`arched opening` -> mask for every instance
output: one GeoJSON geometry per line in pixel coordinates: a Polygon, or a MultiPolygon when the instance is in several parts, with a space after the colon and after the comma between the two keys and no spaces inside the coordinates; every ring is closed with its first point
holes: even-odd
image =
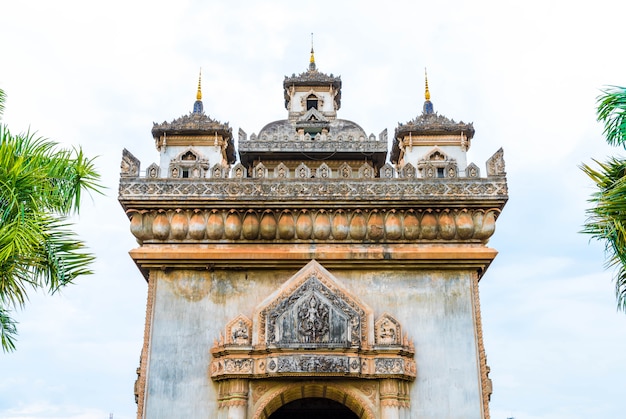
{"type": "Polygon", "coordinates": [[[312,108],[318,109],[318,98],[314,95],[312,94],[308,96],[306,101],[307,109],[308,110],[312,108]]]}
{"type": "Polygon", "coordinates": [[[268,417],[271,419],[317,419],[321,418],[336,419],[359,419],[359,417],[346,406],[336,401],[325,398],[310,397],[312,398],[304,398],[292,401],[282,406],[268,417]]]}
{"type": "Polygon", "coordinates": [[[351,391],[346,392],[346,388],[339,387],[326,382],[312,382],[308,383],[297,383],[285,384],[282,388],[271,394],[269,398],[259,404],[252,419],[282,419],[286,418],[305,419],[315,418],[328,419],[372,419],[376,417],[365,399],[363,400],[351,391]]]}

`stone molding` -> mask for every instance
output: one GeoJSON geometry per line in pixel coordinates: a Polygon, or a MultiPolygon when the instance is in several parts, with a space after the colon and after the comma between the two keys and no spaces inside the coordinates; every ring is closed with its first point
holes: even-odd
{"type": "Polygon", "coordinates": [[[391,243],[414,242],[452,242],[486,243],[495,231],[495,223],[500,212],[499,208],[479,209],[458,209],[414,208],[397,210],[359,209],[284,209],[280,208],[256,209],[178,209],[172,210],[131,210],[127,212],[131,219],[130,228],[133,235],[142,243],[183,243],[250,242],[342,242],[346,243],[363,242],[387,242],[391,243]]]}
{"type": "Polygon", "coordinates": [[[231,201],[240,203],[248,201],[261,200],[265,202],[275,200],[311,201],[338,200],[367,202],[376,201],[381,202],[397,200],[406,201],[428,201],[447,200],[446,205],[453,205],[449,200],[460,201],[498,200],[502,204],[506,201],[508,192],[506,178],[499,176],[495,178],[423,179],[411,178],[401,179],[335,179],[331,181],[324,179],[252,179],[248,178],[234,179],[167,179],[133,178],[124,177],[120,178],[119,201],[128,209],[127,201],[138,200],[148,203],[157,199],[166,202],[175,202],[182,197],[187,201],[217,202],[231,201]]]}
{"type": "Polygon", "coordinates": [[[484,345],[482,327],[482,323],[480,305],[479,286],[478,284],[479,280],[478,276],[475,272],[471,277],[472,301],[476,339],[478,348],[478,357],[480,373],[481,395],[484,419],[490,419],[489,403],[491,398],[492,390],[492,381],[489,377],[490,368],[487,364],[486,354],[484,345]]]}
{"type": "Polygon", "coordinates": [[[254,140],[240,141],[238,145],[238,150],[242,153],[258,151],[266,151],[270,150],[284,152],[316,152],[321,151],[337,153],[344,152],[387,152],[387,143],[376,140],[364,140],[350,141],[342,139],[333,140],[328,134],[320,134],[312,135],[308,134],[296,134],[284,139],[267,139],[261,138],[254,140]]]}

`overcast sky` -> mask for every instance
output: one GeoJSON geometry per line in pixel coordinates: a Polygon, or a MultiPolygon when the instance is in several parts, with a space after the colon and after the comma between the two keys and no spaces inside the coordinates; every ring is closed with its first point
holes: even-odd
{"type": "Polygon", "coordinates": [[[601,126],[595,121],[595,99],[604,85],[626,85],[626,55],[623,50],[625,5],[624,0],[583,2],[561,1],[327,1],[305,2],[201,1],[0,1],[0,86],[8,96],[3,120],[14,132],[32,129],[67,146],[81,146],[88,155],[95,157],[108,192],[84,201],[76,228],[97,256],[94,273],[54,296],[32,295],[25,309],[16,313],[20,332],[17,352],[0,355],[0,418],[107,419],[128,419],[136,417],[133,388],[143,336],[147,285],[126,252],[137,246],[129,230],[129,222],[116,200],[122,149],[127,148],[147,166],[159,158],[150,132],[153,121],[170,121],[192,110],[200,66],[203,74],[204,110],[213,117],[249,134],[257,132],[268,122],[286,117],[282,95],[283,76],[304,71],[309,63],[310,33],[314,32],[317,69],[343,77],[341,118],[353,120],[375,136],[421,114],[425,66],[435,110],[448,117],[474,123],[476,133],[467,157],[481,167],[500,146],[504,148],[510,196],[489,245],[501,252],[480,282],[484,339],[494,387],[490,418],[543,419],[624,418],[626,314],[616,312],[611,271],[604,271],[603,246],[580,234],[592,186],[577,166],[621,151],[604,145],[601,126]]]}

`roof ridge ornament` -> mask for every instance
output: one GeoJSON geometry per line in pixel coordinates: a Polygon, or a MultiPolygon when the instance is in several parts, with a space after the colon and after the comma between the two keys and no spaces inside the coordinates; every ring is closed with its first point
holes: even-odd
{"type": "Polygon", "coordinates": [[[430,93],[429,89],[427,73],[427,69],[425,67],[425,101],[423,107],[423,114],[425,115],[429,115],[434,114],[434,107],[431,101],[430,100],[430,93]]]}
{"type": "Polygon", "coordinates": [[[201,83],[201,68],[200,68],[198,84],[196,99],[199,100],[203,99],[202,98],[201,83]]]}
{"type": "Polygon", "coordinates": [[[196,102],[194,104],[193,110],[193,114],[202,114],[204,113],[203,108],[202,98],[201,83],[201,67],[200,69],[196,98],[196,102]]]}
{"type": "Polygon", "coordinates": [[[313,37],[313,33],[311,33],[311,49],[310,54],[309,71],[316,71],[316,65],[314,55],[313,37]]]}

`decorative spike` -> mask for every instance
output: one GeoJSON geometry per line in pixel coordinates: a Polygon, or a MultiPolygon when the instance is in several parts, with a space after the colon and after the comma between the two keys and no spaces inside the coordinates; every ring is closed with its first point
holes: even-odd
{"type": "Polygon", "coordinates": [[[202,100],[201,83],[201,68],[200,71],[198,83],[198,87],[196,96],[196,100],[193,107],[193,113],[196,114],[202,114],[204,113],[202,100]]]}
{"type": "Polygon", "coordinates": [[[313,33],[311,33],[311,48],[310,57],[309,70],[312,71],[316,70],[316,65],[314,56],[313,37],[313,33]]]}
{"type": "Polygon", "coordinates": [[[427,115],[431,115],[434,114],[434,108],[432,103],[430,100],[430,93],[428,83],[427,72],[425,67],[425,101],[423,107],[423,114],[427,115]]]}
{"type": "Polygon", "coordinates": [[[425,69],[425,100],[429,101],[430,99],[430,95],[428,83],[427,72],[426,67],[425,69]]]}
{"type": "Polygon", "coordinates": [[[201,84],[201,69],[200,69],[198,85],[196,98],[197,100],[201,100],[202,99],[201,84]]]}

